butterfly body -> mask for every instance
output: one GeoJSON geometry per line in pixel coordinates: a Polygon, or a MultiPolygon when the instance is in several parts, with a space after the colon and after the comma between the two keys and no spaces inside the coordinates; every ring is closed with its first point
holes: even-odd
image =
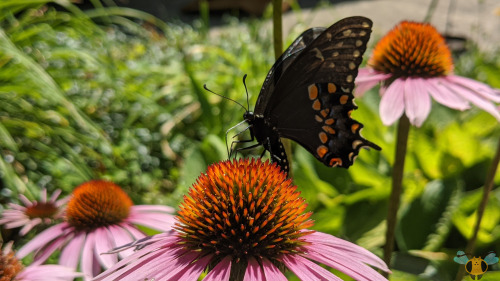
{"type": "Polygon", "coordinates": [[[362,17],[352,17],[341,20],[328,28],[314,28],[307,30],[297,38],[276,62],[268,73],[257,100],[254,112],[245,111],[244,119],[249,125],[251,136],[271,154],[271,160],[278,163],[286,173],[289,169],[288,160],[280,138],[287,138],[296,141],[327,166],[337,166],[347,168],[351,166],[361,147],[381,148],[361,137],[360,132],[363,125],[350,117],[351,111],[357,108],[353,101],[354,80],[370,35],[372,23],[369,19],[362,17]]]}

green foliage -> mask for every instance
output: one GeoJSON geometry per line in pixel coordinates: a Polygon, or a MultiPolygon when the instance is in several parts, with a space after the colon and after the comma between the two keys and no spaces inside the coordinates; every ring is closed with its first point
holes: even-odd
{"type": "MultiPolygon", "coordinates": [[[[188,26],[164,23],[147,14],[124,8],[102,8],[82,12],[68,1],[53,1],[63,6],[47,5],[48,0],[16,1],[0,2],[0,175],[3,188],[0,194],[0,204],[16,201],[18,192],[30,197],[42,187],[63,189],[67,195],[78,183],[95,178],[107,178],[127,189],[136,203],[163,203],[175,206],[198,176],[210,164],[227,158],[225,131],[242,120],[243,108],[233,102],[205,91],[203,84],[215,92],[247,106],[242,77],[246,72],[250,106],[254,104],[265,76],[273,61],[271,35],[262,32],[264,21],[240,22],[233,20],[229,28],[207,37],[205,25],[200,33],[188,26]]],[[[463,249],[471,234],[485,176],[500,134],[497,120],[479,109],[457,112],[434,103],[431,114],[421,129],[411,128],[397,241],[396,271],[390,280],[429,280],[433,278],[453,278],[458,266],[451,261],[457,249],[463,249]],[[417,255],[412,250],[426,252],[417,255]]],[[[378,116],[378,95],[375,90],[357,102],[360,108],[352,116],[364,124],[363,136],[383,147],[382,151],[362,151],[355,165],[348,170],[325,167],[299,145],[293,145],[293,178],[314,213],[315,229],[345,238],[379,254],[383,241],[395,146],[395,128],[383,126],[378,116]]],[[[456,66],[457,73],[500,87],[500,55],[486,55],[473,47],[468,53],[462,55],[456,66]]],[[[479,251],[500,250],[500,193],[496,189],[490,199],[478,240],[479,251]]],[[[285,46],[302,30],[295,30],[285,42],[285,46]]],[[[493,280],[494,273],[488,272],[482,280],[493,280]]],[[[258,156],[262,151],[254,150],[244,156],[258,156]]],[[[235,134],[242,126],[229,134],[229,144],[235,134]]],[[[500,175],[496,175],[496,187],[500,182],[500,175]]]]}

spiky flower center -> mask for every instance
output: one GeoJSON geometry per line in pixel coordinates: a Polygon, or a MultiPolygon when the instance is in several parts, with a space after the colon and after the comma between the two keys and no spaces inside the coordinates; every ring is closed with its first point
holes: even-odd
{"type": "Polygon", "coordinates": [[[453,69],[453,64],[451,54],[447,45],[444,39],[434,27],[429,24],[403,21],[392,30],[378,42],[368,63],[376,70],[386,73],[392,74],[395,78],[402,77],[435,77],[449,74],[453,69]]]}
{"type": "Polygon", "coordinates": [[[74,189],[72,196],[67,206],[66,214],[68,223],[78,229],[83,230],[91,230],[103,226],[118,224],[128,217],[130,209],[133,203],[127,194],[117,185],[111,182],[102,180],[94,180],[84,183],[74,189]]]}
{"type": "Polygon", "coordinates": [[[30,219],[39,218],[52,218],[57,214],[58,210],[57,206],[54,203],[50,202],[36,202],[35,204],[26,208],[25,213],[30,219]]]}
{"type": "Polygon", "coordinates": [[[279,258],[282,254],[302,252],[299,247],[305,243],[299,238],[312,232],[305,229],[314,224],[309,218],[311,213],[305,213],[306,205],[290,179],[277,166],[258,160],[248,160],[228,161],[215,164],[209,167],[206,173],[200,176],[184,198],[184,202],[180,206],[178,221],[174,228],[181,232],[186,247],[195,250],[201,250],[209,254],[215,254],[216,259],[221,259],[229,255],[235,262],[246,261],[251,257],[259,259],[266,258],[274,262],[279,262],[279,258]]]}
{"type": "Polygon", "coordinates": [[[16,280],[14,279],[17,274],[22,271],[23,267],[21,263],[15,256],[13,251],[1,251],[1,248],[0,251],[0,281],[7,281],[16,280]]]}

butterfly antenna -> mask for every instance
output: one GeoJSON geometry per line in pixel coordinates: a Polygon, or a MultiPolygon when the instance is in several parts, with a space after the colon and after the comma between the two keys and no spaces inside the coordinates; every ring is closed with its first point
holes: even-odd
{"type": "Polygon", "coordinates": [[[243,79],[243,83],[245,88],[247,100],[247,105],[248,109],[246,110],[248,113],[249,109],[249,97],[248,90],[246,84],[246,80],[247,74],[244,74],[243,79]]]}
{"type": "MultiPolygon", "coordinates": [[[[222,95],[218,94],[207,88],[206,84],[205,83],[203,86],[205,90],[210,92],[218,96],[231,101],[237,104],[242,107],[245,111],[248,111],[242,104],[232,99],[222,95]]],[[[248,99],[248,94],[247,97],[248,99]]]]}

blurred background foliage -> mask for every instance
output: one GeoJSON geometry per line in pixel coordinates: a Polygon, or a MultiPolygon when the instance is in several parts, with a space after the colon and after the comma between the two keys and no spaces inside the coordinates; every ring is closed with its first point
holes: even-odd
{"type": "MultiPolygon", "coordinates": [[[[176,206],[191,184],[208,165],[227,158],[225,131],[242,120],[243,108],[204,90],[203,85],[246,106],[246,97],[242,77],[246,72],[250,104],[254,105],[264,77],[274,61],[270,32],[262,32],[268,18],[248,20],[226,19],[233,28],[209,37],[207,21],[202,19],[191,26],[180,23],[166,23],[140,11],[115,7],[102,7],[97,0],[95,8],[83,11],[68,1],[30,0],[2,0],[0,6],[0,202],[4,208],[8,202],[17,202],[19,192],[34,199],[42,186],[52,191],[60,187],[68,195],[74,187],[88,179],[103,178],[112,180],[126,189],[137,204],[165,204],[176,206]]],[[[500,127],[493,116],[476,109],[460,113],[434,103],[432,113],[423,126],[410,132],[402,203],[399,220],[394,280],[453,280],[459,265],[452,262],[456,251],[464,248],[472,232],[476,210],[481,198],[482,186],[500,136],[500,127]]],[[[394,154],[395,128],[383,126],[378,116],[378,94],[373,91],[357,101],[359,108],[352,116],[365,125],[364,136],[382,147],[382,151],[362,151],[355,165],[348,170],[325,167],[299,145],[293,145],[293,177],[314,214],[315,229],[350,240],[380,255],[384,241],[385,222],[394,154]]],[[[473,78],[500,89],[500,50],[486,55],[471,43],[465,52],[455,57],[457,74],[473,78]]],[[[500,192],[497,187],[492,193],[478,238],[477,255],[493,250],[500,254],[500,192]]],[[[286,47],[304,28],[298,25],[284,42],[286,47]]],[[[497,280],[500,276],[490,271],[483,280],[497,280]]],[[[257,149],[249,153],[257,157],[262,151],[257,149]]],[[[496,174],[496,186],[500,185],[500,175],[496,174]]],[[[379,39],[371,38],[370,47],[379,39]]]]}

